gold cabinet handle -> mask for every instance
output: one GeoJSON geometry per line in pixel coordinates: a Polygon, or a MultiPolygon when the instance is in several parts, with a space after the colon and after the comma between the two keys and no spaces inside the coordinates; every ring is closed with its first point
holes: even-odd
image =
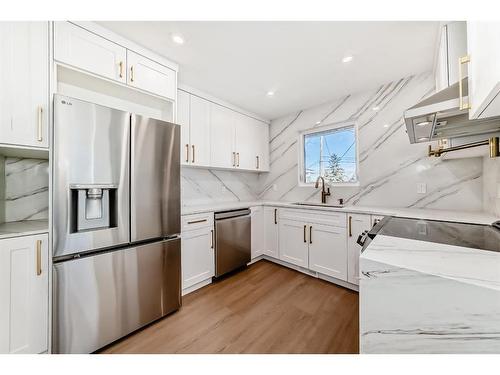
{"type": "Polygon", "coordinates": [[[195,163],[195,145],[192,145],[192,163],[195,163]]]}
{"type": "Polygon", "coordinates": [[[43,108],[44,107],[40,106],[38,108],[38,114],[37,133],[37,140],[40,142],[44,141],[43,140],[43,108]]]}
{"type": "Polygon", "coordinates": [[[259,169],[259,156],[256,156],[256,169],[259,169]]]}
{"type": "Polygon", "coordinates": [[[274,212],[274,223],[276,226],[277,222],[277,210],[275,207],[274,212]]]}
{"type": "Polygon", "coordinates": [[[304,235],[303,239],[304,243],[307,243],[306,234],[306,227],[308,226],[304,225],[303,230],[303,237],[304,235]]]}
{"type": "Polygon", "coordinates": [[[123,61],[120,61],[119,64],[119,78],[123,78],[123,61]]]}
{"type": "Polygon", "coordinates": [[[41,240],[37,240],[36,243],[36,275],[39,276],[42,274],[41,261],[41,252],[42,242],[41,240]]]}
{"type": "Polygon", "coordinates": [[[134,66],[131,66],[130,70],[131,74],[130,81],[133,82],[134,82],[134,66]]]}
{"type": "Polygon", "coordinates": [[[214,247],[214,231],[212,228],[211,233],[211,249],[215,248],[214,247]]]}
{"type": "Polygon", "coordinates": [[[471,109],[470,96],[469,94],[469,98],[468,103],[464,104],[463,95],[463,85],[462,66],[470,62],[470,56],[466,55],[468,56],[460,57],[459,60],[459,109],[462,110],[466,110],[471,109]]]}
{"type": "Polygon", "coordinates": [[[312,244],[312,226],[310,226],[309,229],[309,243],[312,244]]]}
{"type": "Polygon", "coordinates": [[[188,224],[193,224],[205,222],[208,220],[206,219],[198,219],[200,220],[188,221],[188,224]]]}
{"type": "Polygon", "coordinates": [[[237,165],[235,166],[239,167],[240,165],[240,160],[239,153],[240,152],[236,153],[237,159],[237,165]]]}
{"type": "Polygon", "coordinates": [[[349,232],[349,237],[352,237],[352,216],[349,216],[348,228],[349,232]]]}
{"type": "Polygon", "coordinates": [[[235,152],[231,153],[233,154],[233,161],[232,166],[235,167],[236,165],[236,154],[235,152]]]}
{"type": "Polygon", "coordinates": [[[185,160],[187,164],[189,161],[189,144],[186,144],[186,160],[185,160]]]}

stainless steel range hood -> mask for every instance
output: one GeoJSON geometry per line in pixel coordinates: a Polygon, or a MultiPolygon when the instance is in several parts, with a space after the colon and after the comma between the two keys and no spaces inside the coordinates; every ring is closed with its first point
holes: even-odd
{"type": "MultiPolygon", "coordinates": [[[[410,143],[428,142],[434,140],[446,138],[454,138],[480,134],[486,134],[500,131],[500,117],[495,117],[484,119],[470,120],[468,110],[459,110],[459,84],[458,82],[450,86],[421,101],[417,104],[404,112],[404,118],[410,143]]],[[[468,91],[467,78],[463,78],[463,89],[464,101],[468,103],[468,91]]]]}

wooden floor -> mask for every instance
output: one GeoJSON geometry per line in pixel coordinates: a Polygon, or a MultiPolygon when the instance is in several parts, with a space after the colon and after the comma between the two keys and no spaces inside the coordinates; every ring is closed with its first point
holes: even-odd
{"type": "Polygon", "coordinates": [[[182,307],[179,311],[104,349],[101,353],[358,353],[358,297],[357,293],[267,261],[259,261],[241,272],[203,288],[184,297],[182,307]]]}

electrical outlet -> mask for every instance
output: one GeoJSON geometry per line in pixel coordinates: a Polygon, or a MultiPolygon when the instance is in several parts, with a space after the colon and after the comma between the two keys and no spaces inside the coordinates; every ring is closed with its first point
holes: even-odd
{"type": "Polygon", "coordinates": [[[417,193],[420,194],[426,194],[426,183],[417,183],[417,193]]]}

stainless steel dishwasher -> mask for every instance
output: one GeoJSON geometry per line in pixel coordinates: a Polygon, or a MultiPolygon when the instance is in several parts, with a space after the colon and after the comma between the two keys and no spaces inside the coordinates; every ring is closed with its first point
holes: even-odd
{"type": "Polygon", "coordinates": [[[223,275],[246,265],[251,259],[251,224],[250,209],[241,209],[232,211],[216,212],[215,215],[215,277],[219,277],[223,275]]]}

